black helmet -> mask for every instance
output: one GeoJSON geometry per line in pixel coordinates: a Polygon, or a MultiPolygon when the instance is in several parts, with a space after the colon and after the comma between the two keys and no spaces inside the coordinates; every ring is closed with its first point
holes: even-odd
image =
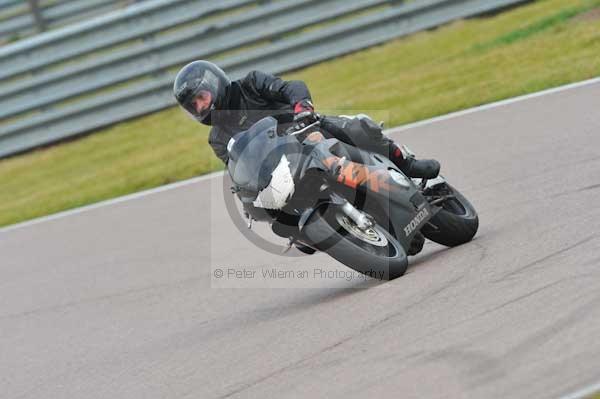
{"type": "Polygon", "coordinates": [[[221,104],[231,83],[224,71],[214,64],[210,62],[201,60],[189,63],[180,70],[175,78],[173,90],[175,98],[180,105],[197,120],[203,123],[210,124],[210,112],[221,104]],[[211,93],[211,101],[209,107],[198,113],[194,104],[194,100],[203,90],[211,93]]]}

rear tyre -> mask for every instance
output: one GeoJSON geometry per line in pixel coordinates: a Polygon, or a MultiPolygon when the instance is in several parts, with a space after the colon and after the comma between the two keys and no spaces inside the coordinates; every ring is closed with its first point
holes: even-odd
{"type": "Polygon", "coordinates": [[[363,232],[351,219],[346,216],[338,206],[328,206],[316,210],[310,217],[302,230],[305,237],[312,246],[328,254],[335,259],[356,271],[381,280],[391,280],[401,276],[405,273],[408,263],[406,253],[398,241],[386,230],[377,224],[363,232]]]}
{"type": "Polygon", "coordinates": [[[472,240],[478,230],[479,222],[477,212],[471,203],[456,189],[446,183],[442,188],[438,188],[432,193],[426,194],[445,195],[450,194],[454,196],[443,202],[439,211],[421,230],[422,234],[428,239],[437,243],[450,247],[458,246],[472,240]]]}

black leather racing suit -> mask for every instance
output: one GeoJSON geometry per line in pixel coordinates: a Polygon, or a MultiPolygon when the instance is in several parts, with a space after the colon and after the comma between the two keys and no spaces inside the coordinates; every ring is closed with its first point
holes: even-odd
{"type": "MultiPolygon", "coordinates": [[[[285,81],[275,76],[258,71],[252,71],[243,78],[232,82],[224,97],[219,99],[206,124],[212,126],[209,137],[209,142],[215,153],[226,164],[228,159],[227,144],[231,137],[241,131],[246,130],[256,122],[267,116],[274,116],[278,121],[281,132],[292,123],[294,115],[294,105],[303,100],[311,100],[310,92],[303,81],[285,81]]],[[[335,117],[324,117],[321,122],[321,126],[325,133],[358,147],[388,155],[388,149],[391,141],[383,135],[378,125],[369,120],[350,119],[335,117]]]]}

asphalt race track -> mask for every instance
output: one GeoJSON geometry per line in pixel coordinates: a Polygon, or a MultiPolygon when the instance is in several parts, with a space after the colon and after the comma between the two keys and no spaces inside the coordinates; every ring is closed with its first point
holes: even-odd
{"type": "Polygon", "coordinates": [[[220,178],[203,179],[172,189],[46,221],[0,231],[0,396],[4,398],[381,398],[560,398],[600,380],[600,82],[403,129],[391,135],[421,155],[441,160],[444,175],[470,199],[479,211],[481,226],[474,242],[451,250],[428,242],[423,253],[413,259],[407,275],[391,282],[374,284],[343,277],[348,270],[322,254],[300,257],[283,257],[266,253],[250,244],[231,222],[224,208],[220,178]],[[309,271],[308,279],[214,277],[216,269],[250,274],[272,268],[309,271]],[[317,268],[326,274],[314,276],[317,268]]]}

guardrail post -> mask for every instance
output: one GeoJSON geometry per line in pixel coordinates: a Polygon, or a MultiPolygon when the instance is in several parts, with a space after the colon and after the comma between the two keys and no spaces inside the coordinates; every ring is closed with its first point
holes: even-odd
{"type": "Polygon", "coordinates": [[[37,28],[38,32],[42,32],[46,30],[46,25],[39,7],[39,0],[28,0],[28,2],[30,10],[33,15],[35,24],[37,28]]]}

